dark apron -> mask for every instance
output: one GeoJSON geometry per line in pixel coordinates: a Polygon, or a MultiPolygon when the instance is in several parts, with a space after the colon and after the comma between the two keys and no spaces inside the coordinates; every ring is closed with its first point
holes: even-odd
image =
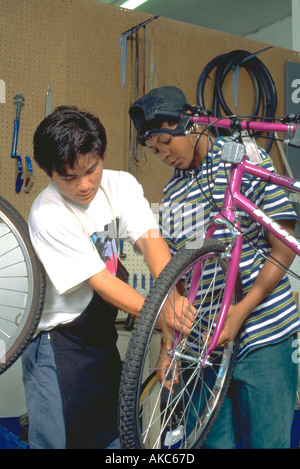
{"type": "Polygon", "coordinates": [[[55,353],[66,428],[67,449],[104,448],[112,441],[118,437],[117,424],[117,410],[118,392],[121,368],[121,360],[116,346],[117,334],[114,323],[117,313],[117,309],[107,303],[95,293],[93,299],[81,315],[70,324],[59,326],[50,332],[52,345],[55,353]]]}

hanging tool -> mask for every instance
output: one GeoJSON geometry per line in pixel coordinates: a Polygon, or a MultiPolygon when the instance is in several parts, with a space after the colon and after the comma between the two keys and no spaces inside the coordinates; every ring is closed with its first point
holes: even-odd
{"type": "Polygon", "coordinates": [[[15,186],[15,190],[18,194],[22,187],[24,181],[22,177],[23,171],[21,156],[17,155],[17,147],[18,137],[20,122],[20,118],[21,110],[24,105],[25,98],[21,94],[19,89],[18,94],[14,97],[16,109],[15,115],[14,126],[13,139],[11,157],[17,159],[17,164],[18,172],[16,181],[15,186]]]}
{"type": "Polygon", "coordinates": [[[127,41],[128,37],[133,35],[136,32],[143,27],[144,27],[150,22],[159,17],[155,16],[137,25],[121,34],[120,38],[121,56],[121,65],[122,81],[122,85],[123,89],[125,87],[126,77],[127,52],[127,41]]]}
{"type": "Polygon", "coordinates": [[[31,178],[33,173],[33,171],[30,157],[29,156],[27,152],[26,155],[26,160],[28,176],[26,177],[24,187],[24,191],[25,193],[29,193],[31,190],[34,184],[34,183],[31,178]]]}
{"type": "MultiPolygon", "coordinates": [[[[143,29],[143,96],[145,93],[145,84],[146,62],[145,58],[146,56],[146,25],[154,20],[155,20],[159,17],[155,16],[137,25],[121,34],[120,38],[121,52],[121,61],[122,83],[122,87],[125,88],[126,77],[127,55],[127,41],[129,37],[133,37],[134,33],[136,36],[135,65],[135,95],[134,99],[136,100],[138,97],[139,79],[140,81],[139,71],[140,67],[139,58],[139,31],[142,27],[143,29]]],[[[132,155],[135,163],[139,163],[145,159],[145,148],[143,151],[143,157],[141,161],[139,161],[138,156],[138,146],[135,138],[131,136],[135,135],[135,129],[132,130],[132,123],[130,119],[129,124],[129,156],[128,171],[131,172],[131,167],[132,155]]]]}
{"type": "Polygon", "coordinates": [[[46,100],[45,117],[46,117],[51,114],[51,110],[52,102],[51,104],[52,98],[52,94],[49,83],[48,86],[46,96],[46,100]]]}

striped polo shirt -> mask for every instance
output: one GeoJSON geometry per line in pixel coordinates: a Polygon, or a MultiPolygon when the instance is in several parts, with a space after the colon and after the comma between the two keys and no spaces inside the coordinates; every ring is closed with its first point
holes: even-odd
{"type": "MultiPolygon", "coordinates": [[[[164,189],[160,217],[160,226],[163,236],[168,244],[173,255],[181,249],[194,248],[200,247],[203,242],[203,226],[218,213],[211,201],[220,209],[223,201],[230,165],[221,161],[221,150],[224,144],[232,138],[220,137],[215,142],[211,151],[206,157],[197,171],[175,169],[173,176],[164,189]]],[[[260,305],[255,308],[243,325],[238,354],[239,361],[249,352],[264,345],[278,343],[300,329],[299,316],[287,275],[284,276],[274,291],[264,299],[260,305]]],[[[240,268],[243,286],[243,295],[247,293],[253,284],[265,260],[260,250],[270,251],[266,231],[248,216],[244,211],[238,210],[239,219],[242,232],[247,233],[247,237],[243,237],[243,247],[240,268]],[[252,242],[259,248],[254,249],[252,242]]],[[[287,219],[298,219],[284,191],[276,186],[257,179],[253,176],[245,174],[242,180],[241,192],[259,208],[274,220],[287,219]]],[[[274,166],[266,152],[259,147],[262,162],[258,165],[269,170],[274,170],[274,166]]],[[[231,241],[230,231],[223,227],[214,232],[214,238],[231,241]]]]}

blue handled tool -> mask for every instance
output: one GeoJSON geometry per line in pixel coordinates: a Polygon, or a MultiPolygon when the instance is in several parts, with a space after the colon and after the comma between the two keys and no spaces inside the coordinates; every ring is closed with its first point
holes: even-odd
{"type": "Polygon", "coordinates": [[[17,146],[19,130],[21,110],[24,105],[25,98],[21,95],[20,90],[14,98],[15,102],[14,103],[16,107],[15,117],[14,124],[13,141],[12,146],[11,157],[17,159],[17,164],[18,172],[16,181],[15,186],[15,190],[18,194],[21,190],[24,180],[22,177],[23,172],[22,161],[21,156],[17,155],[17,146]]]}
{"type": "Polygon", "coordinates": [[[31,160],[27,152],[26,154],[26,160],[28,176],[26,177],[24,187],[24,191],[25,193],[29,193],[31,190],[34,184],[34,183],[31,178],[32,178],[33,170],[31,160]]]}

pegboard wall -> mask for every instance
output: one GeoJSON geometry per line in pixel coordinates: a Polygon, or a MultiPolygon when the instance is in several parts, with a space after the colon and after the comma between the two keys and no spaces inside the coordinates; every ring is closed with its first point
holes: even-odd
{"type": "MultiPolygon", "coordinates": [[[[135,289],[145,297],[149,291],[153,283],[153,279],[145,262],[143,256],[135,252],[132,246],[129,242],[125,242],[121,241],[120,252],[120,259],[127,270],[129,274],[128,284],[135,289]]],[[[127,313],[120,311],[118,313],[118,320],[122,319],[127,318],[127,313]]]]}
{"type": "MultiPolygon", "coordinates": [[[[32,137],[37,126],[45,115],[46,95],[49,84],[52,94],[52,109],[60,105],[74,105],[98,115],[106,128],[108,137],[108,145],[105,161],[106,168],[128,170],[141,182],[150,203],[160,203],[163,186],[171,174],[171,169],[163,166],[152,156],[134,147],[134,138],[128,115],[128,109],[132,101],[154,86],[175,85],[183,89],[189,102],[196,104],[196,87],[201,71],[210,60],[220,54],[236,49],[241,49],[253,52],[263,48],[263,44],[184,23],[162,18],[154,18],[142,13],[122,9],[93,0],[0,0],[0,82],[2,86],[0,92],[0,194],[7,199],[27,218],[33,199],[50,182],[32,160],[32,137]],[[33,168],[32,180],[34,184],[29,193],[22,191],[16,194],[17,160],[11,156],[15,112],[14,97],[19,91],[25,98],[21,113],[17,152],[22,158],[25,179],[26,176],[25,153],[30,156],[33,168]],[[121,80],[124,69],[121,65],[120,36],[131,29],[127,39],[126,79],[124,87],[121,80]],[[134,27],[150,19],[150,23],[136,31],[134,27]]],[[[278,91],[278,116],[284,116],[284,63],[289,60],[300,64],[298,53],[274,47],[259,56],[272,75],[278,91]]],[[[251,100],[247,78],[240,74],[240,104],[243,108],[241,112],[245,114],[251,100]]],[[[232,95],[232,84],[229,80],[225,85],[229,99],[232,95]]],[[[279,170],[283,169],[280,159],[275,153],[273,158],[279,170]]],[[[212,89],[208,86],[207,95],[212,97],[212,89]]]]}

